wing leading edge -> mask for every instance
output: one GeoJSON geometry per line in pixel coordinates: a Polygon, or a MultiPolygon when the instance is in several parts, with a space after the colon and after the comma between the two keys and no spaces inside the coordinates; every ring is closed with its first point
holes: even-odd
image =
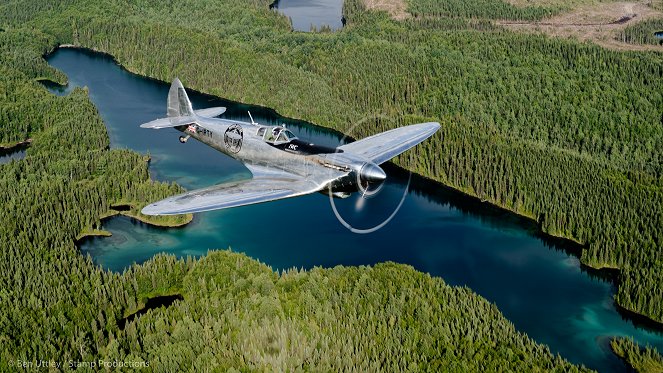
{"type": "Polygon", "coordinates": [[[368,137],[339,147],[343,151],[359,155],[364,157],[379,165],[417,145],[433,135],[440,128],[440,124],[435,122],[429,122],[397,128],[368,137]]]}
{"type": "Polygon", "coordinates": [[[319,184],[296,175],[280,171],[274,171],[253,166],[249,167],[253,175],[252,179],[230,182],[192,191],[165,199],[149,205],[142,209],[142,213],[146,215],[175,215],[207,211],[247,205],[271,201],[313,193],[323,188],[326,184],[319,184]]]}

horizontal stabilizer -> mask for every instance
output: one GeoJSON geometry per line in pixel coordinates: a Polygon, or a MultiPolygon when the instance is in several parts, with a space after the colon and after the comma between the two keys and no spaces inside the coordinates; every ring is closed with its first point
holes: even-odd
{"type": "Polygon", "coordinates": [[[196,122],[196,117],[200,117],[211,118],[222,114],[226,111],[226,107],[213,107],[194,111],[195,116],[183,116],[163,118],[154,120],[140,125],[141,128],[158,129],[181,126],[182,125],[187,125],[196,122]]]}
{"type": "Polygon", "coordinates": [[[211,118],[216,117],[224,113],[225,113],[226,109],[225,107],[211,107],[213,108],[209,108],[197,110],[194,111],[196,115],[203,117],[211,118]]]}
{"type": "Polygon", "coordinates": [[[185,116],[183,117],[173,117],[157,119],[140,125],[141,128],[158,129],[173,127],[190,124],[196,121],[194,117],[190,116],[185,116]]]}

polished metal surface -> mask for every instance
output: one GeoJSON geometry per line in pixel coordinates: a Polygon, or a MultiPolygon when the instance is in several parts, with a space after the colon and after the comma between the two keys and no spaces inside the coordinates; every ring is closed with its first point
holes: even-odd
{"type": "Polygon", "coordinates": [[[346,152],[353,153],[368,159],[379,165],[419,144],[435,133],[440,128],[440,124],[435,122],[424,123],[397,128],[362,139],[339,147],[346,152]]]}
{"type": "Polygon", "coordinates": [[[194,110],[179,79],[174,79],[168,95],[168,118],[159,119],[141,125],[141,127],[155,129],[173,127],[185,133],[179,139],[183,144],[192,137],[244,163],[252,174],[252,178],[240,181],[225,183],[189,192],[148,205],[141,212],[147,215],[173,215],[206,211],[247,205],[303,195],[327,189],[340,196],[359,191],[366,194],[372,186],[377,186],[386,179],[386,174],[378,165],[418,144],[435,133],[440,127],[438,123],[426,123],[402,127],[369,137],[334,149],[319,147],[301,142],[290,130],[280,126],[263,126],[254,122],[250,123],[213,117],[224,113],[226,108],[214,108],[194,110]]]}

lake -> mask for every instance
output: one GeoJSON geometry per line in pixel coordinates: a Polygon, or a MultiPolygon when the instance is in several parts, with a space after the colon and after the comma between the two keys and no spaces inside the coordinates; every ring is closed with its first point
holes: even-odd
{"type": "MultiPolygon", "coordinates": [[[[318,194],[257,205],[197,214],[191,224],[183,228],[167,229],[152,227],[125,217],[105,219],[102,227],[114,233],[112,237],[86,239],[80,246],[82,253],[104,268],[120,272],[133,263],[140,263],[163,251],[180,257],[205,255],[208,250],[233,248],[276,269],[344,265],[368,265],[386,261],[409,264],[420,270],[442,278],[450,285],[467,286],[498,306],[502,313],[520,330],[568,360],[602,371],[621,371],[627,368],[610,350],[608,343],[611,336],[632,336],[639,344],[649,344],[663,352],[663,334],[634,324],[617,313],[613,300],[615,287],[610,279],[587,272],[579,264],[576,247],[565,241],[541,238],[535,223],[413,175],[410,187],[400,211],[384,229],[365,235],[351,233],[335,219],[328,196],[318,194]]],[[[169,84],[127,73],[108,56],[83,50],[66,48],[57,50],[46,59],[69,77],[69,86],[50,88],[56,94],[66,94],[74,87],[86,86],[107,127],[113,148],[129,148],[152,156],[151,171],[154,179],[174,181],[189,189],[247,176],[249,171],[240,163],[196,141],[180,144],[175,129],[149,130],[138,128],[139,124],[165,115],[169,84]]],[[[325,145],[338,145],[340,134],[307,123],[281,117],[272,110],[233,102],[189,91],[195,109],[225,105],[229,110],[222,117],[248,120],[248,109],[257,122],[264,124],[284,123],[301,138],[325,145]]],[[[360,206],[356,198],[335,201],[343,217],[362,228],[379,223],[397,206],[407,183],[408,174],[386,165],[389,180],[382,193],[360,206]]]]}
{"type": "Polygon", "coordinates": [[[343,26],[342,16],[343,0],[276,0],[272,7],[291,19],[292,23],[293,29],[299,31],[310,31],[313,26],[319,30],[324,26],[328,26],[332,30],[337,30],[343,26]]]}

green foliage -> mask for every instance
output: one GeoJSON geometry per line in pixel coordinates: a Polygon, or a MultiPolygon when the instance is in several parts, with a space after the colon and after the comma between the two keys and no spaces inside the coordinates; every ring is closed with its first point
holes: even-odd
{"type": "Polygon", "coordinates": [[[435,0],[406,0],[408,4],[408,10],[414,17],[450,17],[473,18],[503,19],[524,20],[539,20],[546,17],[549,17],[563,9],[559,7],[530,6],[524,7],[515,6],[503,0],[447,0],[443,1],[435,0]]]}
{"type": "Polygon", "coordinates": [[[630,338],[614,338],[610,344],[612,349],[615,353],[626,361],[628,365],[632,367],[636,372],[649,373],[663,373],[663,358],[655,349],[648,347],[644,348],[644,349],[639,346],[630,338]]]}
{"type": "Polygon", "coordinates": [[[39,32],[25,29],[7,29],[0,34],[3,51],[0,55],[0,136],[5,142],[34,138],[25,159],[0,165],[0,243],[0,342],[0,370],[7,371],[9,361],[48,358],[60,360],[94,358],[100,345],[108,344],[108,333],[114,333],[116,320],[124,308],[135,302],[136,292],[128,281],[115,274],[104,272],[81,255],[74,242],[79,233],[99,227],[101,215],[119,201],[130,201],[139,204],[179,192],[178,186],[150,182],[146,161],[142,156],[125,150],[108,150],[109,140],[102,122],[84,90],[76,89],[64,98],[51,95],[35,80],[46,76],[54,80],[63,80],[61,74],[47,67],[42,58],[17,60],[14,51],[20,50],[25,56],[40,56],[53,41],[39,32]]]}
{"type": "Polygon", "coordinates": [[[37,31],[11,28],[0,33],[5,52],[0,57],[2,138],[11,141],[34,138],[25,159],[0,165],[0,203],[3,213],[0,218],[0,332],[0,370],[8,371],[12,362],[45,359],[61,362],[111,360],[149,362],[152,371],[198,370],[207,367],[271,370],[410,369],[467,369],[580,370],[518,332],[493,306],[467,289],[453,288],[408,267],[389,264],[368,268],[317,269],[311,272],[287,271],[280,275],[261,264],[242,255],[225,252],[213,253],[199,260],[179,260],[162,254],[121,274],[104,272],[81,254],[73,243],[80,232],[94,232],[100,225],[99,219],[117,204],[136,206],[181,191],[177,186],[150,182],[145,158],[128,150],[109,150],[109,141],[102,122],[84,89],[74,89],[66,98],[49,94],[36,80],[45,76],[63,83],[62,75],[44,66],[42,59],[17,60],[11,51],[24,49],[25,55],[40,55],[55,41],[37,31]],[[185,298],[169,308],[152,310],[119,328],[121,320],[144,306],[151,297],[181,293],[185,298]]]}
{"type": "Polygon", "coordinates": [[[617,39],[627,43],[638,44],[644,44],[663,45],[663,41],[662,37],[656,37],[655,33],[663,33],[663,19],[650,19],[645,21],[636,23],[627,27],[618,35],[617,39]]]}
{"type": "MultiPolygon", "coordinates": [[[[125,331],[117,335],[116,343],[126,348],[117,351],[121,360],[130,352],[158,370],[201,370],[213,368],[224,371],[234,368],[263,371],[311,370],[316,371],[397,371],[416,370],[439,371],[551,371],[579,371],[575,367],[552,355],[547,348],[533,344],[528,337],[515,331],[494,306],[465,288],[449,287],[440,279],[415,271],[409,266],[387,263],[372,267],[337,267],[330,269],[317,268],[310,271],[289,270],[278,274],[242,254],[220,251],[190,262],[182,278],[180,266],[176,266],[183,299],[166,308],[151,310],[126,326],[125,331]]],[[[159,267],[159,273],[170,274],[171,268],[167,265],[159,267]]]]}

